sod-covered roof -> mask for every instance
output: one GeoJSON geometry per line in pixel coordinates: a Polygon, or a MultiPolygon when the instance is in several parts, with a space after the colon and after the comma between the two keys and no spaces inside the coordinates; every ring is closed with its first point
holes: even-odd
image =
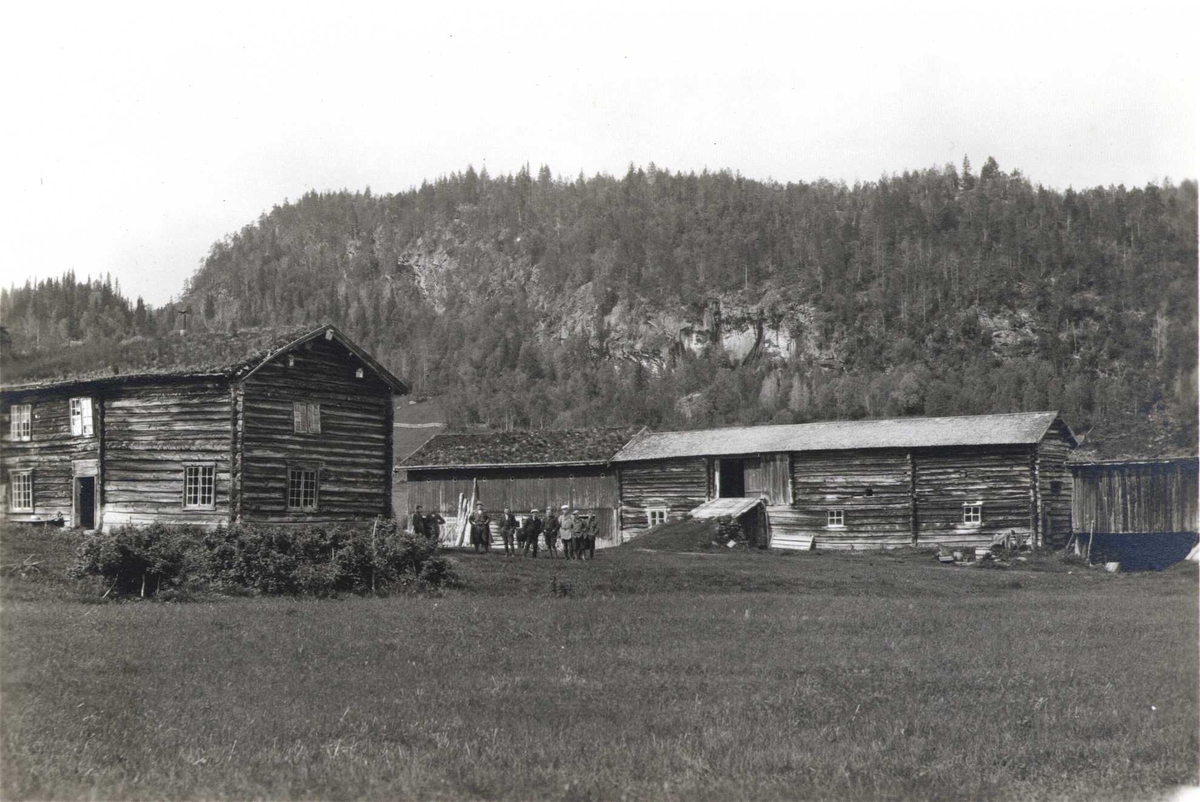
{"type": "Polygon", "coordinates": [[[190,332],[185,335],[175,333],[162,337],[135,337],[122,341],[116,354],[106,352],[84,369],[77,368],[82,356],[69,347],[58,354],[35,360],[15,360],[5,363],[0,381],[0,391],[17,391],[83,383],[90,384],[124,383],[141,380],[171,378],[242,378],[276,355],[332,330],[332,336],[354,353],[399,392],[408,392],[403,383],[354,344],[332,325],[325,325],[288,330],[270,329],[246,329],[235,332],[190,332]]]}
{"type": "Polygon", "coordinates": [[[644,432],[623,448],[612,460],[618,462],[671,458],[821,450],[1032,444],[1040,441],[1059,417],[1057,412],[1043,412],[926,418],[910,418],[820,422],[801,424],[756,426],[669,432],[644,432]]]}
{"type": "Polygon", "coordinates": [[[604,464],[633,437],[637,428],[614,428],[610,429],[546,430],[475,433],[447,433],[437,435],[400,464],[401,468],[502,467],[544,465],[604,464]]]}

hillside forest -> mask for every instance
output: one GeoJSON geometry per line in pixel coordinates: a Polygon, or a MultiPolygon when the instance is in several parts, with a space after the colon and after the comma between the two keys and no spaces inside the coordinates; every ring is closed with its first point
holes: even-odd
{"type": "Polygon", "coordinates": [[[1062,191],[1042,186],[990,158],[976,171],[965,157],[962,164],[889,175],[864,183],[758,181],[727,171],[693,173],[631,166],[623,176],[556,177],[548,167],[495,177],[471,167],[392,195],[364,191],[315,192],[284,202],[215,244],[171,305],[157,310],[125,298],[111,280],[64,276],[0,290],[0,314],[19,359],[6,365],[7,378],[65,373],[143,340],[168,337],[187,308],[190,329],[229,331],[333,322],[409,383],[416,397],[439,396],[455,427],[546,428],[633,424],[668,429],[755,423],[1059,409],[1095,456],[1195,453],[1197,437],[1197,186],[1195,180],[1062,191]]]}

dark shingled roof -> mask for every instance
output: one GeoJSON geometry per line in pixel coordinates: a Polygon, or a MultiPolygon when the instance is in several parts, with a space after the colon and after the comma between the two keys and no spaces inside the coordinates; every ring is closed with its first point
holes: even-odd
{"type": "Polygon", "coordinates": [[[613,457],[614,462],[701,456],[714,456],[793,451],[986,445],[1031,444],[1039,442],[1059,416],[1052,411],[1045,412],[946,417],[886,419],[819,422],[800,424],[756,426],[674,432],[642,433],[613,457]]]}
{"type": "Polygon", "coordinates": [[[604,464],[635,435],[638,430],[631,428],[547,431],[520,431],[477,433],[449,433],[437,435],[400,464],[406,469],[426,467],[472,467],[567,464],[604,464]]]}
{"type": "Polygon", "coordinates": [[[16,362],[5,366],[0,391],[18,391],[81,383],[94,384],[115,384],[165,378],[243,378],[277,353],[315,338],[328,329],[333,331],[334,337],[379,374],[381,378],[399,392],[407,393],[407,387],[330,324],[290,330],[268,329],[245,329],[235,333],[217,332],[190,332],[186,335],[172,334],[165,337],[137,337],[122,341],[118,354],[89,370],[66,372],[53,357],[32,363],[16,362]]]}

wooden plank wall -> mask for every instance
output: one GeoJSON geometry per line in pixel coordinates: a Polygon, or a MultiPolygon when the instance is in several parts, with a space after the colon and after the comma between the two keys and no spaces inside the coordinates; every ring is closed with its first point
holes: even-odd
{"type": "Polygon", "coordinates": [[[105,401],[104,419],[103,520],[104,529],[123,524],[143,524],[155,521],[209,525],[230,521],[232,401],[227,382],[194,380],[114,389],[105,401]],[[183,510],[184,462],[215,462],[215,510],[183,510]]]}
{"type": "Polygon", "coordinates": [[[471,497],[473,480],[477,480],[479,497],[490,514],[500,513],[506,505],[521,519],[536,508],[543,513],[552,508],[557,512],[563,503],[581,511],[593,512],[599,516],[600,530],[597,547],[616,545],[621,541],[616,521],[619,498],[615,469],[603,466],[545,467],[497,469],[440,469],[407,471],[407,508],[411,513],[419,503],[428,511],[438,511],[447,521],[444,532],[454,532],[460,493],[467,499],[471,497]]]}
{"type": "Polygon", "coordinates": [[[647,528],[646,509],[654,507],[667,507],[669,520],[681,520],[693,509],[708,500],[709,472],[707,461],[704,457],[687,458],[625,463],[619,464],[621,512],[621,529],[625,538],[636,536],[647,528]]]}
{"type": "Polygon", "coordinates": [[[355,377],[356,368],[364,367],[354,355],[334,340],[317,339],[293,350],[295,364],[289,367],[284,353],[241,383],[244,394],[242,416],[243,463],[240,478],[241,520],[248,522],[311,523],[368,519],[389,513],[391,486],[391,389],[367,367],[361,379],[355,377]],[[287,510],[288,464],[317,464],[320,468],[317,512],[287,510]],[[296,434],[293,425],[293,404],[297,401],[321,404],[321,432],[317,434],[296,434]]]}
{"type": "Polygon", "coordinates": [[[61,514],[67,526],[72,526],[72,460],[99,459],[102,403],[98,395],[78,390],[49,390],[19,394],[6,395],[0,408],[0,490],[3,494],[7,521],[18,522],[51,519],[61,514]],[[34,509],[32,513],[7,511],[9,499],[9,472],[33,470],[34,509]],[[70,427],[70,397],[93,397],[94,434],[88,437],[72,435],[70,427]],[[11,405],[31,403],[31,440],[14,442],[11,438],[11,405]]]}
{"type": "Polygon", "coordinates": [[[816,537],[819,548],[835,550],[871,549],[912,545],[911,503],[911,475],[907,450],[878,449],[874,450],[797,452],[792,454],[792,475],[794,506],[768,509],[773,545],[786,548],[789,541],[798,537],[816,537]],[[845,529],[831,529],[827,527],[829,509],[844,509],[845,529]]]}
{"type": "Polygon", "coordinates": [[[766,498],[767,505],[790,505],[793,501],[790,456],[787,452],[786,453],[766,454],[752,460],[747,459],[745,471],[745,491],[747,497],[760,496],[766,498]]]}
{"type": "Polygon", "coordinates": [[[543,511],[566,504],[581,510],[618,508],[619,500],[615,469],[598,466],[585,466],[566,468],[548,466],[544,468],[409,470],[408,475],[408,508],[413,511],[418,503],[428,511],[436,510],[444,516],[456,514],[459,494],[471,497],[473,479],[478,481],[479,499],[488,511],[501,511],[507,504],[515,513],[524,514],[535,508],[543,511]]]}
{"type": "Polygon", "coordinates": [[[1041,504],[1041,511],[1038,523],[1040,544],[1054,548],[1063,548],[1070,538],[1072,530],[1072,504],[1073,484],[1070,472],[1066,464],[1071,448],[1065,425],[1059,419],[1038,446],[1037,456],[1038,466],[1038,494],[1041,504]]]}
{"type": "Polygon", "coordinates": [[[1132,533],[1199,532],[1197,502],[1197,464],[1195,460],[1181,460],[1166,463],[1079,465],[1070,467],[1074,480],[1074,522],[1079,533],[1089,532],[1094,521],[1096,533],[1132,533]]]}
{"type": "Polygon", "coordinates": [[[1010,446],[978,446],[914,450],[916,478],[915,487],[919,530],[918,545],[988,546],[996,534],[1013,532],[1019,537],[1029,536],[1035,514],[1031,506],[1031,470],[1035,447],[1026,445],[1010,446]],[[980,500],[983,505],[981,526],[963,525],[962,504],[980,500]]]}

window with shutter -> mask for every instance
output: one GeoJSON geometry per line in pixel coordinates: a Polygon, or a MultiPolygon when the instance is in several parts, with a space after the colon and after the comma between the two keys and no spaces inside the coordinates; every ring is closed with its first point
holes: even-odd
{"type": "Polygon", "coordinates": [[[10,406],[11,430],[11,440],[16,441],[31,441],[31,425],[32,417],[31,413],[32,405],[28,403],[10,406]]]}
{"type": "Polygon", "coordinates": [[[93,398],[71,398],[70,403],[70,411],[71,431],[73,436],[90,436],[94,434],[93,415],[93,398]]]}
{"type": "Polygon", "coordinates": [[[320,403],[293,402],[294,433],[317,434],[321,433],[320,403]]]}

